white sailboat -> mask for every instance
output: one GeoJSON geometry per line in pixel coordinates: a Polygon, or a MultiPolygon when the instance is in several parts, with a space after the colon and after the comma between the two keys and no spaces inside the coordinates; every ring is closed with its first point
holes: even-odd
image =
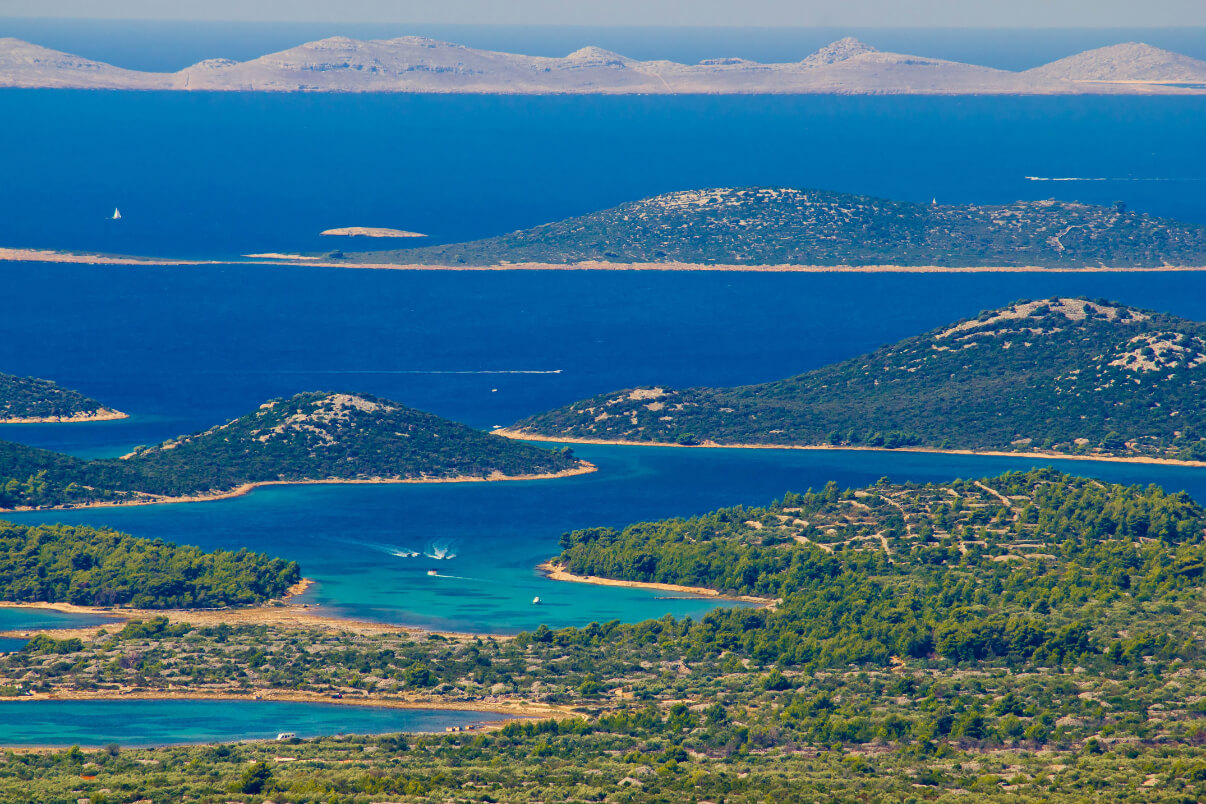
{"type": "Polygon", "coordinates": [[[114,220],[118,220],[122,218],[121,214],[119,209],[115,207],[115,209],[111,219],[114,220]]]}

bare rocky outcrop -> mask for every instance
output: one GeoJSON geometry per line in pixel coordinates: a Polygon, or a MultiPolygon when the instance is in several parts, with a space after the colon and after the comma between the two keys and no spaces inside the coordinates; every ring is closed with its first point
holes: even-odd
{"type": "Polygon", "coordinates": [[[1182,83],[1206,82],[1206,62],[1142,43],[1131,42],[1096,49],[1077,54],[1028,71],[1024,74],[1048,80],[1062,80],[1082,82],[1103,81],[1182,83]]]}
{"type": "Polygon", "coordinates": [[[641,61],[590,45],[562,57],[539,57],[477,49],[417,36],[367,42],[337,35],[243,62],[211,58],[172,74],[132,71],[13,39],[0,39],[0,87],[147,89],[230,91],[547,94],[1011,94],[1137,93],[1182,94],[1206,90],[1182,85],[1206,80],[1206,63],[1134,42],[1083,54],[1021,73],[944,60],[880,51],[853,38],[840,39],[797,62],[765,64],[741,58],[712,58],[690,65],[663,60],[641,61]]]}

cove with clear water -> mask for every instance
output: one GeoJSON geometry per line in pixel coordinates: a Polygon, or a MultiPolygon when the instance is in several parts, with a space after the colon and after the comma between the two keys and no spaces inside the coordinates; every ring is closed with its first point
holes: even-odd
{"type": "Polygon", "coordinates": [[[441,732],[451,726],[475,725],[505,719],[507,715],[477,711],[395,708],[301,702],[201,700],[51,700],[45,701],[0,701],[0,746],[99,746],[113,744],[129,747],[272,739],[282,732],[292,732],[302,738],[345,734],[378,734],[402,732],[441,732]]]}
{"type": "MultiPolygon", "coordinates": [[[[0,188],[0,244],[219,257],[255,250],[348,248],[316,233],[340,225],[395,226],[451,240],[495,234],[669,190],[718,185],[787,184],[944,202],[999,202],[1056,195],[1206,222],[1200,141],[1206,109],[1203,98],[529,98],[0,91],[0,115],[24,125],[0,127],[0,149],[23,156],[6,164],[0,188]],[[1027,175],[1107,181],[1032,182],[1027,175]],[[124,211],[119,226],[103,219],[116,205],[124,211]]],[[[0,371],[53,378],[133,415],[128,421],[80,425],[4,426],[0,437],[86,456],[115,455],[239,416],[271,398],[315,389],[371,392],[484,428],[608,390],[639,385],[729,385],[783,378],[1021,298],[1083,294],[1206,320],[1206,274],[831,274],[404,272],[227,265],[164,268],[2,264],[0,371]]],[[[533,567],[558,552],[557,539],[568,528],[698,513],[723,505],[764,503],[790,489],[872,482],[883,475],[924,481],[993,473],[1049,461],[893,453],[579,448],[600,472],[560,481],[453,485],[275,487],[217,503],[9,515],[19,522],[85,522],[204,547],[248,547],[296,559],[318,583],[309,600],[346,615],[446,629],[506,633],[535,626],[704,613],[715,601],[543,580],[533,567]],[[439,546],[457,555],[446,561],[396,555],[439,546]]],[[[1068,470],[1134,482],[1159,482],[1206,497],[1196,469],[1068,462],[1068,470]]]]}
{"type": "MultiPolygon", "coordinates": [[[[0,323],[0,365],[19,372],[48,374],[134,414],[130,422],[4,427],[7,438],[87,454],[115,454],[239,415],[271,397],[313,388],[368,391],[484,427],[605,390],[638,384],[729,384],[781,378],[1018,298],[1070,293],[1112,298],[1199,319],[1206,318],[1206,279],[1196,274],[1095,275],[768,275],[503,272],[489,275],[233,267],[151,269],[0,266],[0,282],[30,303],[14,307],[0,323]],[[554,374],[475,374],[512,369],[561,370],[554,374]],[[40,326],[50,310],[62,326],[40,326]]],[[[1051,461],[909,453],[692,449],[579,446],[577,452],[600,467],[595,474],[554,481],[384,486],[300,486],[263,488],[241,498],[207,503],[5,515],[18,522],[83,522],[205,547],[248,547],[299,560],[306,575],[319,581],[308,599],[327,610],[350,616],[450,630],[507,633],[526,628],[704,613],[716,600],[666,600],[664,593],[547,581],[534,568],[558,552],[557,539],[566,529],[696,513],[727,505],[766,503],[786,491],[873,482],[881,476],[924,481],[987,475],[1051,461]],[[441,546],[457,556],[444,560],[397,555],[441,546]]],[[[1062,461],[1068,471],[1187,490],[1206,501],[1205,473],[1191,468],[1062,461]]]]}
{"type": "MultiPolygon", "coordinates": [[[[0,607],[0,632],[34,631],[44,629],[78,628],[104,624],[112,621],[112,618],[87,614],[69,613],[43,609],[25,609],[0,607]]],[[[0,637],[0,653],[19,650],[28,640],[21,637],[0,637]]]]}

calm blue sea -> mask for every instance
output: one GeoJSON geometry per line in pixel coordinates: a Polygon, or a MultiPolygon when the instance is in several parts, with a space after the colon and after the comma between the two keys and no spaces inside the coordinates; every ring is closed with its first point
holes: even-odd
{"type": "Polygon", "coordinates": [[[130,747],[274,739],[280,732],[293,732],[301,738],[342,734],[373,734],[403,732],[439,732],[450,726],[462,726],[502,720],[507,716],[488,712],[370,707],[318,703],[200,700],[137,700],[57,701],[0,701],[0,743],[9,746],[97,746],[113,744],[130,747]]]}
{"type": "Polygon", "coordinates": [[[1098,203],[1126,202],[1134,209],[1206,223],[1206,172],[1200,143],[1206,122],[1206,98],[590,97],[208,94],[41,90],[1,90],[0,119],[21,123],[0,130],[0,245],[222,258],[250,252],[370,247],[362,240],[318,236],[325,228],[381,225],[426,233],[434,243],[493,235],[672,190],[713,186],[780,185],[823,188],[928,202],[1001,202],[1052,197],[1098,203]],[[106,220],[120,206],[122,221],[106,220]],[[1029,176],[1077,181],[1030,181],[1029,176]]]}
{"type": "MultiPolygon", "coordinates": [[[[84,455],[112,455],[238,416],[269,398],[315,388],[376,393],[485,428],[585,396],[635,384],[734,384],[781,378],[1022,297],[1081,293],[1206,319],[1206,277],[1198,274],[1086,275],[800,275],[602,272],[469,274],[254,267],[141,268],[0,265],[0,283],[15,301],[0,320],[0,364],[10,371],[54,377],[134,414],[130,421],[79,425],[5,426],[0,436],[84,455]]],[[[822,486],[829,478],[856,485],[888,476],[924,480],[991,474],[1032,461],[904,454],[578,447],[601,470],[594,475],[557,481],[450,485],[287,487],[265,489],[235,500],[197,504],[11,515],[12,520],[105,524],[140,535],[212,547],[248,546],[295,559],[319,582],[311,601],[357,617],[459,630],[508,632],[540,624],[565,625],[668,613],[699,615],[710,601],[664,600],[651,592],[553,583],[540,578],[533,566],[558,552],[557,539],[568,528],[697,513],[722,505],[766,503],[784,492],[822,486]],[[401,558],[410,551],[434,553],[443,545],[456,559],[401,558]]],[[[1069,471],[1188,489],[1206,501],[1205,474],[1194,470],[1068,462],[1069,471]]]]}
{"type": "MultiPolygon", "coordinates": [[[[225,258],[249,251],[349,248],[317,233],[333,226],[368,225],[415,229],[443,241],[491,235],[669,190],[718,185],[788,184],[946,203],[1052,197],[1107,203],[1122,199],[1134,208],[1206,224],[1206,165],[1201,146],[1206,100],[1122,98],[523,98],[0,91],[0,140],[0,244],[225,258]],[[1026,176],[1078,179],[1035,182],[1026,176]],[[104,220],[119,205],[121,222],[104,220]]],[[[437,273],[226,265],[168,268],[1,264],[0,371],[50,377],[133,414],[130,421],[83,425],[5,426],[1,437],[89,456],[114,455],[241,415],[267,399],[313,388],[372,392],[481,427],[497,425],[588,395],[637,384],[740,384],[791,375],[1016,299],[1057,294],[1090,295],[1206,319],[1206,276],[1196,274],[1090,275],[734,275],[719,273],[437,273]]],[[[766,502],[788,490],[893,477],[929,480],[991,474],[1029,461],[860,453],[582,448],[601,469],[596,475],[554,482],[380,487],[281,487],[218,503],[12,516],[21,521],[88,522],[207,547],[249,546],[297,559],[319,583],[310,600],[330,610],[391,622],[493,632],[674,613],[698,615],[713,604],[638,591],[551,583],[533,571],[567,528],[696,513],[722,505],[766,502]],[[440,561],[396,555],[443,546],[457,557],[440,561]]],[[[1193,470],[1077,463],[1070,469],[1129,482],[1159,482],[1206,497],[1202,474],[1193,470]]],[[[42,39],[49,44],[104,58],[103,52],[42,39]]],[[[167,58],[143,47],[141,66],[167,58]]],[[[267,50],[253,35],[245,49],[267,50]]]]}

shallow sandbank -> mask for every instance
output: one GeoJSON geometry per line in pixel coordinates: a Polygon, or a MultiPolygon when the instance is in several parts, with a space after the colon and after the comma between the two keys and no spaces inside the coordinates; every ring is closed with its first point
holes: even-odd
{"type": "Polygon", "coordinates": [[[565,581],[607,586],[637,588],[650,590],[676,592],[714,598],[724,600],[730,600],[757,604],[762,607],[772,608],[781,601],[775,599],[740,595],[725,595],[716,590],[705,587],[695,587],[675,584],[619,580],[595,576],[583,576],[570,573],[563,566],[550,562],[539,564],[538,568],[549,580],[565,581]]]}
{"type": "Polygon", "coordinates": [[[377,238],[413,238],[426,237],[426,234],[403,230],[379,227],[363,227],[356,226],[335,228],[322,231],[319,235],[330,236],[370,237],[377,238]]]}
{"type": "Polygon", "coordinates": [[[1169,265],[1154,267],[1116,266],[1058,267],[1026,266],[908,266],[888,264],[870,265],[805,265],[801,264],[747,265],[714,263],[654,262],[621,263],[602,261],[587,261],[568,263],[521,262],[480,265],[407,264],[360,262],[350,259],[332,260],[326,257],[277,253],[249,254],[242,256],[257,258],[253,260],[194,260],[97,254],[80,254],[50,250],[0,248],[0,261],[19,261],[73,263],[105,265],[181,266],[192,265],[273,265],[388,270],[429,271],[492,271],[515,270],[542,271],[653,271],[791,273],[1155,273],[1206,271],[1206,266],[1177,266],[1169,265]]]}

